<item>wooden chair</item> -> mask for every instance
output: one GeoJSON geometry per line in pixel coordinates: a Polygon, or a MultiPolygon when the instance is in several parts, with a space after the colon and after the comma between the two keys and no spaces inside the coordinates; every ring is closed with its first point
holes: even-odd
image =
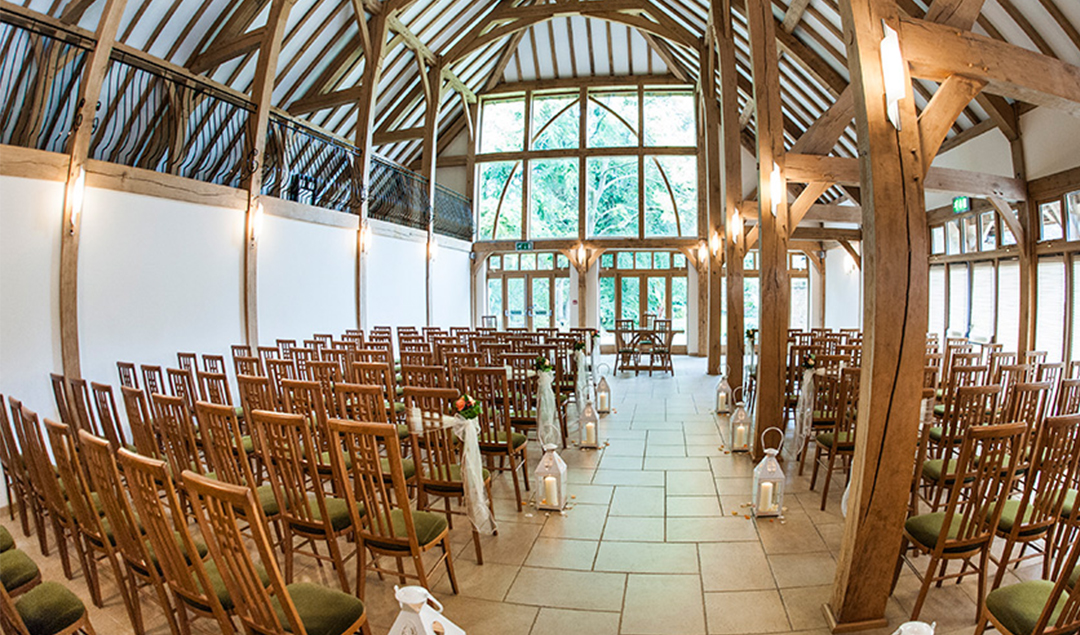
{"type": "Polygon", "coordinates": [[[143,388],[147,395],[160,394],[167,394],[166,389],[163,372],[160,366],[150,365],[141,365],[140,368],[143,380],[143,388]]]}
{"type": "Polygon", "coordinates": [[[334,386],[343,382],[343,376],[339,365],[335,362],[312,361],[308,364],[306,380],[315,383],[322,393],[324,406],[331,408],[330,416],[334,416],[335,402],[333,396],[333,390],[334,386]]]}
{"type": "Polygon", "coordinates": [[[173,635],[180,635],[164,579],[156,558],[152,555],[140,524],[141,520],[133,510],[115,459],[114,449],[106,439],[92,435],[83,430],[79,432],[80,444],[80,453],[87,470],[93,491],[97,493],[104,516],[121,562],[126,572],[127,589],[122,591],[131,601],[125,602],[135,632],[142,635],[145,630],[139,594],[140,583],[152,587],[166,620],[173,635]]]}
{"type": "Polygon", "coordinates": [[[448,388],[450,385],[446,368],[442,366],[418,366],[408,365],[403,362],[401,370],[402,378],[402,385],[405,387],[448,388]]]}
{"type": "MultiPolygon", "coordinates": [[[[337,404],[337,418],[354,421],[390,423],[386,411],[384,393],[382,386],[366,384],[339,384],[335,389],[335,400],[337,404]]],[[[403,456],[413,448],[410,441],[411,433],[407,424],[394,424],[403,456]]],[[[413,459],[402,459],[406,481],[410,488],[416,486],[416,465],[413,459]]],[[[325,418],[322,427],[325,429],[325,418]]]]}
{"type": "MultiPolygon", "coordinates": [[[[356,555],[355,551],[347,555],[342,554],[338,538],[355,536],[355,529],[346,501],[342,498],[330,496],[325,492],[313,453],[305,449],[316,447],[311,428],[303,415],[276,413],[256,410],[250,413],[250,423],[262,445],[271,486],[283,516],[284,533],[285,581],[293,580],[294,554],[299,553],[332,563],[343,591],[348,591],[345,562],[356,555]],[[326,542],[330,556],[321,555],[315,548],[317,541],[326,542]],[[300,547],[311,545],[312,551],[303,551],[293,542],[296,537],[301,538],[300,547]]],[[[340,482],[334,491],[340,492],[346,488],[340,482]]],[[[245,515],[253,520],[257,516],[245,515]]]]}
{"type": "Polygon", "coordinates": [[[1066,571],[1072,570],[1072,575],[1059,575],[1056,579],[1032,580],[996,589],[988,595],[978,620],[975,635],[982,635],[988,622],[1002,635],[1063,635],[1080,631],[1080,584],[1077,577],[1080,572],[1080,541],[1074,541],[1065,558],[1066,571]]]}
{"type": "Polygon", "coordinates": [[[245,344],[232,344],[230,347],[230,354],[234,360],[239,357],[249,357],[253,355],[252,346],[245,344]]]}
{"type": "Polygon", "coordinates": [[[509,349],[503,350],[504,346],[499,344],[499,348],[488,361],[485,361],[484,353],[456,352],[448,352],[443,354],[443,363],[447,371],[450,386],[460,389],[461,383],[460,370],[465,367],[480,367],[486,364],[492,366],[503,366],[506,362],[506,356],[510,354],[509,349]],[[497,365],[489,360],[498,358],[497,365]]]}
{"type": "Polygon", "coordinates": [[[1080,413],[1080,379],[1064,379],[1061,383],[1054,407],[1054,415],[1059,416],[1080,413]]]}
{"type": "MultiPolygon", "coordinates": [[[[31,478],[28,472],[24,453],[20,448],[16,440],[15,430],[8,416],[7,403],[2,394],[0,394],[0,468],[4,475],[7,498],[9,502],[9,517],[14,520],[17,509],[24,537],[30,535],[30,514],[37,516],[39,512],[33,509],[32,502],[35,498],[31,493],[31,478]]],[[[16,419],[20,416],[21,406],[16,400],[11,399],[11,410],[16,419]]]]}
{"type": "Polygon", "coordinates": [[[102,432],[114,450],[127,446],[127,440],[119,416],[112,387],[110,385],[100,384],[92,382],[90,386],[97,412],[97,416],[102,432]]]}
{"type": "Polygon", "coordinates": [[[355,383],[365,385],[375,385],[380,386],[384,389],[385,408],[387,412],[388,421],[399,422],[404,416],[404,404],[397,399],[397,390],[393,372],[390,365],[380,362],[354,362],[353,367],[353,379],[355,383]]]}
{"type": "Polygon", "coordinates": [[[277,565],[274,551],[267,537],[264,522],[258,522],[259,508],[250,489],[211,480],[190,472],[183,474],[184,485],[196,502],[196,519],[230,596],[235,602],[235,613],[247,632],[263,634],[322,635],[371,634],[363,601],[350,595],[310,583],[287,584],[277,565]],[[247,543],[238,528],[237,520],[240,516],[257,520],[251,523],[253,533],[252,539],[258,558],[258,565],[246,547],[247,543]],[[270,584],[263,587],[264,575],[270,584]],[[317,632],[313,630],[316,624],[322,625],[317,632]]]}
{"type": "Polygon", "coordinates": [[[177,352],[178,367],[190,373],[194,373],[198,369],[197,354],[188,352],[177,352]]]}
{"type": "Polygon", "coordinates": [[[675,334],[672,327],[672,319],[654,319],[653,324],[656,331],[656,340],[651,351],[650,376],[653,368],[665,372],[669,372],[674,377],[672,350],[673,340],[675,334]]]}
{"type": "Polygon", "coordinates": [[[0,584],[0,620],[16,635],[67,635],[77,633],[96,635],[88,614],[82,601],[63,585],[53,582],[44,582],[23,595],[16,601],[0,584]]]}
{"type": "Polygon", "coordinates": [[[208,373],[220,374],[224,374],[226,371],[224,356],[215,354],[204,354],[202,357],[204,371],[208,373]]]}
{"type": "Polygon", "coordinates": [[[626,366],[633,365],[637,351],[633,343],[633,335],[634,325],[632,320],[625,320],[621,319],[615,321],[616,358],[613,373],[617,373],[626,366]]]}
{"type": "MultiPolygon", "coordinates": [[[[336,412],[336,405],[328,406],[323,387],[315,382],[284,380],[283,385],[283,411],[304,416],[311,426],[314,445],[318,452],[310,454],[316,465],[318,472],[333,483],[331,477],[333,473],[330,458],[331,448],[327,426],[331,409],[336,412]]],[[[336,403],[333,393],[330,398],[336,403]]]]}
{"type": "Polygon", "coordinates": [[[948,368],[946,382],[941,395],[941,403],[935,406],[934,414],[942,419],[952,410],[958,390],[963,387],[981,385],[985,383],[988,367],[979,365],[959,365],[948,368]]]}
{"type": "MultiPolygon", "coordinates": [[[[991,556],[998,567],[991,589],[996,589],[1001,585],[1008,565],[1022,561],[1025,557],[1022,551],[1018,558],[1012,558],[1012,552],[1016,545],[1028,546],[1045,539],[1047,544],[1054,543],[1051,534],[1059,520],[1067,496],[1068,486],[1075,479],[1080,453],[1080,414],[1067,417],[1051,417],[1042,426],[1028,427],[1036,441],[1029,459],[1020,458],[1018,464],[1030,460],[1030,466],[1020,498],[1011,498],[1006,501],[999,524],[996,528],[996,535],[1004,539],[1000,560],[991,556]]],[[[1043,577],[1049,577],[1051,566],[1051,555],[1047,549],[1043,554],[1043,577]]]]}
{"type": "Polygon", "coordinates": [[[154,458],[162,458],[159,440],[153,425],[148,403],[144,391],[123,386],[121,390],[122,396],[135,450],[140,454],[154,458]]]}
{"type": "Polygon", "coordinates": [[[395,572],[379,567],[378,556],[384,555],[396,558],[398,579],[403,586],[407,578],[416,578],[422,586],[431,589],[428,577],[433,570],[445,562],[451,586],[456,595],[458,588],[452,560],[448,522],[442,515],[425,511],[412,511],[409,505],[396,430],[389,424],[353,422],[333,418],[329,423],[334,445],[344,447],[344,457],[331,456],[340,482],[352,481],[352,487],[346,489],[346,498],[354,527],[363,543],[358,558],[357,595],[363,598],[367,571],[374,570],[381,575],[395,572]],[[436,546],[442,547],[442,554],[429,571],[425,567],[422,554],[436,546]],[[402,563],[405,558],[411,558],[416,570],[416,575],[405,574],[402,563]],[[373,554],[372,562],[367,565],[365,549],[373,554]],[[381,457],[385,447],[386,458],[381,457]]]}
{"type": "Polygon", "coordinates": [[[246,413],[256,410],[276,410],[279,406],[276,394],[269,378],[264,376],[237,375],[237,381],[238,391],[242,409],[246,413]]]}
{"type": "Polygon", "coordinates": [[[983,615],[989,549],[1008,494],[1012,486],[1026,431],[1026,425],[1019,422],[1010,424],[973,426],[965,430],[956,463],[955,477],[948,486],[949,494],[943,511],[913,516],[906,521],[903,532],[904,540],[894,579],[898,579],[909,545],[930,558],[924,575],[920,576],[922,584],[910,617],[917,621],[931,583],[978,574],[977,618],[983,615]],[[948,561],[960,560],[965,564],[958,573],[947,574],[948,561]]]}
{"type": "Polygon", "coordinates": [[[831,479],[837,458],[843,458],[842,467],[846,468],[847,462],[854,457],[855,441],[855,427],[857,416],[861,370],[856,367],[845,367],[841,372],[835,412],[835,423],[831,430],[816,435],[814,465],[809,489],[813,490],[816,484],[819,466],[825,466],[824,482],[822,494],[821,511],[825,511],[831,479]]]}
{"type": "Polygon", "coordinates": [[[262,362],[258,357],[244,356],[239,356],[234,358],[234,370],[237,377],[242,375],[255,376],[264,376],[265,372],[263,368],[262,362]]]}
{"type": "Polygon", "coordinates": [[[191,412],[180,397],[176,397],[154,394],[151,398],[151,407],[154,424],[160,435],[163,456],[171,466],[174,476],[185,470],[192,470],[202,473],[206,472],[200,456],[198,444],[195,434],[195,427],[191,417],[191,412]]]}
{"type": "Polygon", "coordinates": [[[277,339],[275,343],[280,354],[283,359],[291,359],[292,350],[298,345],[295,339],[277,339]]]}
{"type": "Polygon", "coordinates": [[[107,533],[91,496],[91,489],[85,478],[85,474],[78,457],[73,429],[69,426],[46,418],[44,422],[55,463],[55,469],[62,485],[67,507],[72,523],[77,550],[83,562],[83,569],[93,604],[99,608],[104,606],[97,562],[99,557],[107,561],[120,588],[123,601],[130,615],[132,611],[131,601],[124,586],[124,579],[114,547],[115,538],[111,531],[107,533]]]}
{"type": "Polygon", "coordinates": [[[269,359],[264,361],[267,376],[270,380],[271,388],[275,397],[280,400],[281,380],[288,379],[296,380],[300,378],[295,363],[292,359],[269,359]]]}
{"type": "MultiPolygon", "coordinates": [[[[198,381],[198,398],[202,401],[222,405],[233,406],[233,400],[229,386],[227,374],[208,371],[196,371],[196,377],[198,381]]],[[[241,410],[238,414],[243,414],[241,410]]]]}
{"type": "MultiPolygon", "coordinates": [[[[0,554],[0,587],[7,591],[13,599],[31,590],[42,583],[42,578],[40,569],[27,553],[15,547],[13,539],[6,529],[0,527],[0,539],[4,540],[3,550],[0,554]]],[[[0,620],[0,626],[4,622],[0,620]]]]}
{"type": "Polygon", "coordinates": [[[829,431],[835,424],[839,399],[841,364],[844,360],[840,356],[824,354],[817,354],[817,368],[823,372],[815,374],[813,386],[814,390],[814,401],[811,416],[811,434],[805,439],[800,453],[799,474],[803,473],[805,462],[809,449],[809,444],[812,440],[816,442],[817,434],[829,431]]]}
{"type": "Polygon", "coordinates": [[[134,363],[117,361],[118,374],[121,387],[126,387],[136,389],[140,389],[136,368],[134,363]]]}
{"type": "Polygon", "coordinates": [[[508,388],[507,400],[509,405],[509,411],[511,427],[526,435],[537,428],[538,405],[537,400],[538,376],[533,367],[537,357],[531,353],[512,353],[506,355],[508,388]]]}
{"type": "Polygon", "coordinates": [[[71,413],[70,398],[68,394],[68,389],[67,382],[64,376],[54,373],[50,373],[50,380],[55,403],[60,420],[64,423],[70,425],[74,424],[71,413]]]}
{"type": "Polygon", "coordinates": [[[72,420],[77,429],[85,430],[100,437],[101,431],[91,405],[91,397],[88,384],[85,379],[78,378],[68,379],[68,393],[70,397],[72,420]]]}
{"type": "Polygon", "coordinates": [[[1017,365],[1017,354],[1014,352],[991,352],[988,361],[988,379],[989,383],[1001,384],[1001,366],[1017,365]]]}
{"type": "MultiPolygon", "coordinates": [[[[417,471],[418,485],[420,492],[418,508],[424,511],[435,511],[430,498],[443,499],[448,527],[452,528],[452,515],[465,515],[463,511],[451,509],[451,500],[464,501],[465,495],[464,483],[461,476],[461,448],[452,431],[443,425],[443,417],[450,414],[450,403],[459,396],[458,390],[443,388],[425,388],[406,386],[404,395],[407,408],[418,411],[420,427],[412,437],[413,453],[420,465],[417,471]]],[[[472,532],[477,564],[484,564],[479,533],[474,526],[472,532]]],[[[489,509],[494,519],[493,502],[490,489],[491,479],[490,472],[484,468],[482,476],[487,490],[489,509]]]]}
{"type": "Polygon", "coordinates": [[[461,369],[463,393],[471,396],[479,402],[482,408],[479,417],[479,443],[481,452],[488,458],[488,470],[510,471],[514,486],[518,512],[520,512],[523,502],[518,474],[520,468],[526,492],[530,488],[527,470],[527,436],[512,431],[508,396],[509,382],[504,368],[475,368],[467,367],[461,369]],[[497,467],[492,460],[496,458],[500,459],[497,467]]]}
{"type": "MultiPolygon", "coordinates": [[[[167,463],[121,449],[117,454],[117,461],[125,476],[132,506],[145,532],[145,539],[155,558],[162,579],[172,595],[175,616],[182,633],[189,634],[191,616],[215,619],[223,633],[234,633],[235,629],[227,615],[234,609],[231,596],[213,562],[203,560],[209,551],[204,545],[195,541],[185,521],[185,507],[173,483],[167,463]]],[[[184,499],[190,499],[185,490],[184,499]]]]}
{"type": "Polygon", "coordinates": [[[169,368],[165,370],[169,386],[169,394],[175,397],[182,399],[184,405],[190,412],[194,410],[194,403],[198,399],[193,374],[185,370],[169,368]]]}

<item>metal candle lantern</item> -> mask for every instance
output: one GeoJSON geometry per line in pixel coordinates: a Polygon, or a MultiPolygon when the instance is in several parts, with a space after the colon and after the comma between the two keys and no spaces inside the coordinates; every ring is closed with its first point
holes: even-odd
{"type": "Polygon", "coordinates": [[[535,472],[539,502],[536,507],[541,510],[561,511],[566,505],[566,476],[567,468],[565,462],[557,453],[554,445],[548,445],[535,472]]]}
{"type": "Polygon", "coordinates": [[[595,449],[599,447],[598,440],[598,424],[599,420],[595,408],[590,400],[585,402],[585,406],[582,410],[579,419],[580,442],[579,447],[584,448],[595,449]]]}
{"type": "Polygon", "coordinates": [[[752,509],[756,517],[777,517],[782,514],[784,497],[785,481],[785,476],[777,457],[783,442],[783,431],[776,427],[765,430],[763,436],[774,430],[780,436],[780,442],[776,448],[765,448],[765,456],[754,469],[753,476],[752,509]]]}
{"type": "Polygon", "coordinates": [[[421,586],[408,586],[399,588],[395,585],[395,597],[401,609],[389,632],[390,635],[465,635],[465,631],[442,615],[443,607],[430,593],[427,589],[421,586]]]}
{"type": "Polygon", "coordinates": [[[602,376],[596,387],[596,392],[597,404],[596,409],[599,414],[606,414],[610,412],[611,396],[610,386],[602,376]]]}
{"type": "Polygon", "coordinates": [[[736,404],[735,409],[730,418],[729,425],[729,446],[731,452],[748,452],[750,448],[750,444],[753,437],[753,421],[748,412],[743,401],[739,400],[736,404]]]}
{"type": "Polygon", "coordinates": [[[733,396],[733,392],[729,383],[728,383],[726,375],[721,377],[716,390],[716,404],[715,411],[719,414],[730,414],[734,403],[733,396]]]}

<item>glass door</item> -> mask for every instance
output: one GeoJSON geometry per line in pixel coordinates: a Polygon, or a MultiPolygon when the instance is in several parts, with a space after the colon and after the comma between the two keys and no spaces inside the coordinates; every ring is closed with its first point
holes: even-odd
{"type": "Polygon", "coordinates": [[[507,328],[527,328],[526,301],[526,278],[517,276],[511,277],[504,277],[505,289],[504,301],[505,305],[505,324],[507,328]]]}
{"type": "Polygon", "coordinates": [[[530,276],[530,289],[531,293],[530,304],[530,330],[541,328],[550,328],[552,320],[552,307],[551,278],[547,276],[530,276]]]}

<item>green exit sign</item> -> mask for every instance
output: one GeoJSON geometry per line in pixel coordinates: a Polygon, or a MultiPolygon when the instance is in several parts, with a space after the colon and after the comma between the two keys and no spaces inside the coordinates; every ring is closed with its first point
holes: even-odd
{"type": "Polygon", "coordinates": [[[533,241],[520,241],[515,243],[515,251],[532,251],[534,247],[533,241]]]}
{"type": "Polygon", "coordinates": [[[971,210],[970,198],[965,196],[961,196],[953,198],[953,209],[954,213],[963,213],[971,210]]]}

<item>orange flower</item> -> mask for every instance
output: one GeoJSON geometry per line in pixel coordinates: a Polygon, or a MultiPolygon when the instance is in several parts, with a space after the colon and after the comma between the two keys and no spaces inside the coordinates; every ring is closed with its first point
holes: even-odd
{"type": "Polygon", "coordinates": [[[467,404],[465,396],[461,396],[455,403],[456,410],[461,411],[465,409],[467,404]]]}

